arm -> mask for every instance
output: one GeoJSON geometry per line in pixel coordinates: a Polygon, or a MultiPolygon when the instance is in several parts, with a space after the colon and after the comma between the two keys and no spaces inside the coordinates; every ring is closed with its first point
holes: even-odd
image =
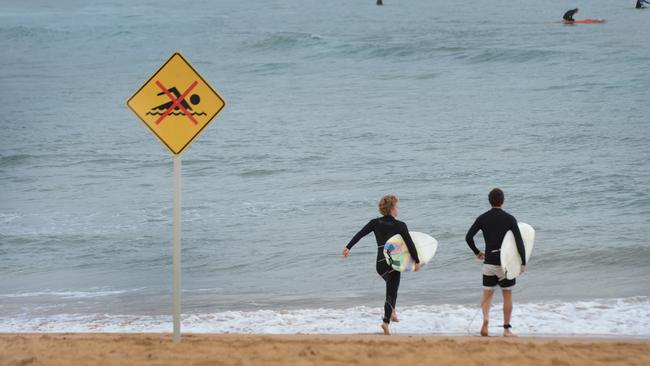
{"type": "Polygon", "coordinates": [[[514,236],[518,252],[520,256],[522,264],[520,265],[525,266],[526,264],[526,260],[525,249],[522,237],[517,223],[516,219],[513,218],[513,223],[511,227],[511,231],[512,231],[514,236]]]}
{"type": "Polygon", "coordinates": [[[403,224],[402,232],[400,234],[403,238],[405,242],[409,252],[412,258],[414,259],[415,263],[420,263],[420,262],[416,248],[408,231],[406,224],[403,224]]]}
{"type": "Polygon", "coordinates": [[[352,248],[359,240],[373,231],[374,221],[375,220],[372,220],[362,228],[350,241],[346,246],[348,250],[352,248]]]}
{"type": "Polygon", "coordinates": [[[467,243],[470,248],[474,253],[477,257],[480,253],[480,251],[476,246],[473,238],[476,234],[481,228],[480,222],[478,217],[468,231],[466,235],[465,239],[467,243]]]}

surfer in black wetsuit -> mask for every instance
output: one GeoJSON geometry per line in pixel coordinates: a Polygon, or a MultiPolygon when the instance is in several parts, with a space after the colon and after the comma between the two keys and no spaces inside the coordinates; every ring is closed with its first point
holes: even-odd
{"type": "Polygon", "coordinates": [[[372,232],[374,232],[377,244],[377,254],[376,271],[383,278],[386,283],[386,297],[384,307],[385,312],[384,314],[382,328],[386,335],[390,334],[388,326],[391,320],[398,321],[395,308],[401,273],[393,269],[386,261],[384,257],[383,250],[384,245],[394,234],[400,234],[403,238],[407,246],[409,253],[415,262],[415,271],[419,270],[420,264],[416,248],[408,231],[407,225],[403,222],[395,219],[399,215],[398,198],[393,195],[388,195],[381,198],[379,202],[379,211],[384,216],[373,219],[367,224],[354,236],[343,250],[342,255],[347,258],[352,247],[362,238],[372,232]]]}
{"type": "Polygon", "coordinates": [[[650,6],[650,3],[644,0],[637,0],[635,7],[637,9],[642,9],[647,8],[642,4],[649,4],[650,6]]]}
{"type": "Polygon", "coordinates": [[[578,13],[579,8],[575,8],[575,9],[568,10],[563,16],[563,20],[566,22],[571,22],[571,23],[575,22],[575,19],[572,17],[577,13],[578,13]]]}
{"type": "Polygon", "coordinates": [[[510,330],[510,320],[512,312],[512,294],[510,290],[514,287],[516,279],[507,279],[501,267],[500,251],[503,240],[508,231],[512,231],[521,260],[521,273],[525,272],[525,247],[515,218],[503,210],[504,194],[500,189],[496,188],[489,193],[488,197],[492,208],[478,217],[468,231],[466,237],[466,242],[478,259],[483,260],[483,282],[484,290],[481,305],[483,313],[483,324],[481,330],[481,336],[488,336],[489,309],[494,291],[497,284],[501,287],[504,301],[503,307],[504,317],[504,336],[513,336],[510,330]],[[485,244],[485,252],[481,252],[476,246],[473,238],[480,229],[483,233],[485,244]]]}

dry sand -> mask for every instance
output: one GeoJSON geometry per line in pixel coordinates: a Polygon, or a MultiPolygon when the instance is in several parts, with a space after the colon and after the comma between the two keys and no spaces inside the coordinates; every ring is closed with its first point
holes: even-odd
{"type": "Polygon", "coordinates": [[[288,336],[262,335],[184,335],[181,344],[173,344],[170,334],[0,334],[0,365],[182,365],[443,365],[645,365],[650,365],[650,340],[616,339],[557,339],[529,338],[507,339],[499,337],[482,338],[478,337],[396,336],[388,337],[377,335],[295,335],[288,336]]]}

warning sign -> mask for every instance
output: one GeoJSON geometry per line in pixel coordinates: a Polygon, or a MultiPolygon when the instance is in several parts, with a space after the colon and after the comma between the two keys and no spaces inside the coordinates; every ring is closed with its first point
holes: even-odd
{"type": "Polygon", "coordinates": [[[129,108],[137,115],[173,154],[179,155],[201,132],[224,107],[226,103],[219,95],[199,74],[180,53],[176,52],[162,65],[126,103],[129,108]]]}

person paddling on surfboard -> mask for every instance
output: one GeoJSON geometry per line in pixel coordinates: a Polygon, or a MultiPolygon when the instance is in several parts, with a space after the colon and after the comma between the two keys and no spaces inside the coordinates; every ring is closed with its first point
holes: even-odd
{"type": "Polygon", "coordinates": [[[489,193],[488,198],[492,208],[478,217],[468,231],[466,235],[466,242],[478,259],[483,260],[483,299],[481,303],[483,314],[483,324],[481,330],[481,336],[488,336],[489,310],[494,290],[497,284],[501,287],[504,301],[503,307],[504,319],[504,336],[515,336],[510,330],[510,320],[512,312],[512,289],[515,285],[516,279],[508,280],[501,266],[500,250],[503,240],[508,231],[512,231],[515,239],[517,250],[521,258],[521,273],[524,273],[526,261],[525,249],[523,240],[516,219],[502,209],[505,197],[502,190],[495,188],[489,193]],[[483,233],[485,244],[485,252],[480,251],[476,246],[473,238],[480,229],[483,233]]]}
{"type": "Polygon", "coordinates": [[[397,322],[398,320],[395,308],[400,281],[401,273],[395,270],[386,262],[383,252],[384,245],[390,238],[396,234],[400,234],[404,240],[408,249],[409,253],[415,262],[415,271],[419,270],[421,264],[415,246],[405,223],[396,219],[399,214],[398,198],[394,195],[386,195],[380,199],[378,206],[380,213],[384,216],[373,219],[360,230],[350,241],[342,251],[344,257],[348,256],[352,247],[362,238],[372,232],[374,232],[377,244],[377,254],[376,271],[386,283],[386,293],[383,322],[381,326],[385,335],[390,335],[389,324],[391,320],[397,322]]]}
{"type": "Polygon", "coordinates": [[[575,8],[575,9],[568,10],[563,16],[563,18],[564,22],[568,22],[571,23],[575,22],[575,19],[572,17],[577,13],[578,13],[579,8],[575,8]]]}

